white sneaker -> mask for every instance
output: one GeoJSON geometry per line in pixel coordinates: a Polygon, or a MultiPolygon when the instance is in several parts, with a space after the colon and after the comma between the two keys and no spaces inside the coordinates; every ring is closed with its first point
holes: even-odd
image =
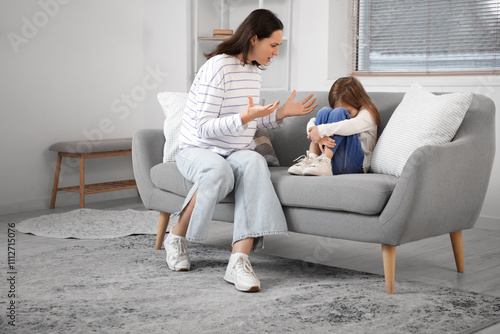
{"type": "Polygon", "coordinates": [[[249,260],[242,257],[239,257],[233,267],[228,269],[223,279],[229,283],[234,284],[236,289],[240,291],[247,292],[256,292],[260,291],[260,281],[256,276],[251,265],[249,260]]]}
{"type": "Polygon", "coordinates": [[[314,159],[310,157],[309,151],[306,151],[306,155],[303,155],[295,159],[294,162],[298,162],[292,166],[288,169],[288,173],[294,175],[302,175],[303,170],[309,166],[313,161],[314,159]]]}
{"type": "Polygon", "coordinates": [[[311,176],[333,176],[332,170],[331,159],[330,159],[323,155],[321,155],[311,163],[308,167],[304,169],[302,175],[311,176]]]}
{"type": "Polygon", "coordinates": [[[186,238],[184,237],[179,238],[173,237],[171,233],[169,233],[164,242],[164,246],[166,251],[166,261],[167,267],[173,271],[188,271],[190,268],[190,260],[187,248],[188,243],[186,238]]]}

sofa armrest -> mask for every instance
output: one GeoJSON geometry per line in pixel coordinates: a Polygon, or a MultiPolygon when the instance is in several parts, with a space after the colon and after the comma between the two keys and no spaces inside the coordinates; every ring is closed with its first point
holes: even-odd
{"type": "Polygon", "coordinates": [[[134,134],[132,144],[132,158],[134,175],[138,188],[139,193],[146,208],[150,209],[150,203],[152,194],[155,187],[151,180],[150,171],[152,167],[163,162],[163,149],[165,141],[162,129],[141,129],[134,134]]]}
{"type": "Polygon", "coordinates": [[[379,218],[380,225],[391,244],[396,246],[408,242],[461,230],[473,227],[480,213],[489,183],[495,152],[495,132],[494,105],[491,100],[483,96],[476,96],[454,140],[446,145],[422,146],[412,154],[405,166],[392,195],[379,218]]]}

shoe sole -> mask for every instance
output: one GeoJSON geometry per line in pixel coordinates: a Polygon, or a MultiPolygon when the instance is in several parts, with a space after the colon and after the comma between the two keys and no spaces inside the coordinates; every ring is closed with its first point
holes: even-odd
{"type": "Polygon", "coordinates": [[[253,286],[249,288],[243,288],[239,287],[233,282],[231,278],[226,277],[228,276],[223,276],[225,277],[223,278],[226,282],[235,286],[236,290],[243,292],[258,292],[261,290],[259,286],[253,286]]]}
{"type": "Polygon", "coordinates": [[[303,172],[302,175],[305,176],[333,176],[333,174],[317,174],[310,172],[303,172]]]}
{"type": "Polygon", "coordinates": [[[173,269],[170,267],[169,266],[167,262],[166,264],[167,268],[173,271],[183,272],[185,271],[189,271],[189,269],[187,268],[182,268],[178,270],[173,269]]]}
{"type": "Polygon", "coordinates": [[[322,175],[309,172],[304,172],[300,175],[307,176],[322,176],[322,175]]]}

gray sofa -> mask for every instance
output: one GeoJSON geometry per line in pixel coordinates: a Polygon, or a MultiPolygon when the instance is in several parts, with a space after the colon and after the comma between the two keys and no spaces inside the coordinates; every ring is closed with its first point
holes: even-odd
{"type": "MultiPolygon", "coordinates": [[[[480,213],[490,177],[495,151],[495,106],[491,99],[481,95],[474,95],[469,109],[453,141],[448,144],[437,146],[425,146],[416,150],[406,164],[400,177],[372,173],[344,175],[329,177],[304,177],[288,175],[287,169],[308,147],[308,141],[305,136],[305,124],[323,106],[328,106],[326,92],[298,92],[296,102],[309,94],[314,93],[320,106],[310,115],[285,119],[282,127],[268,132],[282,167],[270,167],[272,181],[283,207],[290,231],[327,237],[381,244],[387,293],[394,294],[395,264],[396,246],[409,242],[444,234],[450,234],[458,272],[463,272],[462,231],[473,227],[480,213]]],[[[191,185],[177,170],[175,163],[162,163],[164,137],[161,129],[143,129],[135,133],[132,147],[134,172],[141,198],[146,208],[161,211],[156,244],[156,249],[160,249],[167,226],[170,214],[180,209],[191,185]]],[[[368,93],[380,112],[381,122],[378,132],[380,136],[391,115],[403,98],[403,93],[381,93],[368,93]]],[[[233,221],[233,198],[231,194],[217,205],[213,219],[228,222],[233,221]]],[[[291,92],[268,91],[261,94],[269,102],[277,100],[285,101],[291,92]]]]}

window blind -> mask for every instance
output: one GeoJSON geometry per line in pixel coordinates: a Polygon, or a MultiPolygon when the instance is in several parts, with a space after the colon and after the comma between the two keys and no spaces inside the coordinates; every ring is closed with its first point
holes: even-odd
{"type": "Polygon", "coordinates": [[[452,0],[351,0],[353,57],[352,61],[353,73],[357,75],[396,74],[475,74],[479,73],[496,74],[500,73],[500,0],[478,0],[474,1],[452,0]]]}

